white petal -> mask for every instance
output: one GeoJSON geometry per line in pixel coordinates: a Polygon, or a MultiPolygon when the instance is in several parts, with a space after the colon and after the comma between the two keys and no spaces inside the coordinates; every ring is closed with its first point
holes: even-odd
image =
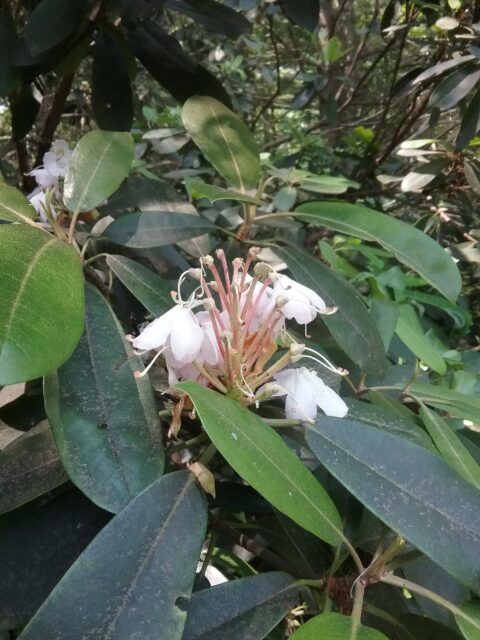
{"type": "Polygon", "coordinates": [[[312,390],[316,399],[317,405],[323,410],[326,415],[334,417],[345,417],[348,411],[348,407],[341,397],[332,389],[325,384],[314,372],[311,372],[311,382],[312,390]]]}
{"type": "Polygon", "coordinates": [[[169,318],[170,311],[157,318],[144,329],[137,338],[133,339],[133,345],[135,349],[144,350],[157,349],[161,348],[165,345],[170,334],[171,327],[169,318]]]}
{"type": "Polygon", "coordinates": [[[317,412],[317,405],[315,396],[312,392],[308,373],[310,373],[304,366],[296,369],[286,369],[278,373],[274,377],[275,381],[288,392],[285,405],[285,411],[287,419],[310,420],[314,420],[317,412]]]}
{"type": "Polygon", "coordinates": [[[221,356],[212,324],[210,323],[204,323],[202,327],[203,331],[202,355],[205,362],[208,364],[213,366],[218,364],[221,356]]]}
{"type": "Polygon", "coordinates": [[[189,309],[177,307],[178,311],[172,319],[170,339],[170,345],[174,358],[178,361],[185,364],[194,362],[201,350],[203,342],[204,334],[195,317],[189,309]]]}

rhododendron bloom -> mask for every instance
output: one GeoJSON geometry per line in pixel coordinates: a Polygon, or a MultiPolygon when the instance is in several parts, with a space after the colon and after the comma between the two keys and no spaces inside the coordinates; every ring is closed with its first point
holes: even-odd
{"type": "Polygon", "coordinates": [[[327,416],[344,417],[348,411],[348,407],[338,394],[324,383],[315,372],[304,367],[284,369],[273,376],[278,386],[277,390],[271,395],[280,396],[286,395],[285,412],[287,418],[314,421],[317,414],[317,407],[321,408],[327,416]]]}

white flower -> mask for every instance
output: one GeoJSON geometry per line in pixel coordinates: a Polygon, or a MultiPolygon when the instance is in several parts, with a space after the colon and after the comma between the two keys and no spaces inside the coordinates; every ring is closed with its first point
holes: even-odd
{"type": "Polygon", "coordinates": [[[148,325],[133,342],[134,348],[144,350],[170,348],[176,362],[183,364],[191,363],[196,359],[202,348],[204,338],[204,334],[191,310],[185,307],[177,305],[148,325]]]}
{"type": "Polygon", "coordinates": [[[45,153],[43,159],[44,169],[52,176],[57,177],[63,177],[65,176],[72,153],[68,145],[68,143],[62,140],[58,140],[53,143],[49,152],[45,153]]]}
{"type": "Polygon", "coordinates": [[[321,297],[308,287],[296,282],[285,275],[279,275],[275,281],[273,287],[274,296],[280,296],[289,300],[281,308],[284,317],[288,319],[294,319],[297,323],[306,325],[313,321],[318,313],[324,314],[329,312],[325,303],[321,297]]]}
{"type": "Polygon", "coordinates": [[[34,177],[39,187],[46,189],[52,188],[57,189],[59,185],[59,181],[58,177],[53,175],[46,169],[42,166],[41,166],[34,169],[26,175],[30,175],[34,177]]]}
{"type": "Polygon", "coordinates": [[[28,198],[30,202],[38,213],[39,217],[42,222],[48,222],[47,215],[46,217],[45,209],[49,206],[50,213],[56,218],[57,214],[53,207],[51,200],[52,198],[50,197],[51,191],[50,189],[44,190],[38,187],[33,191],[33,192],[29,194],[28,198]],[[49,204],[47,206],[47,199],[49,200],[49,204]]]}
{"type": "Polygon", "coordinates": [[[304,367],[285,369],[274,375],[274,379],[279,387],[273,395],[278,396],[286,395],[285,412],[287,418],[313,421],[317,413],[317,406],[321,408],[327,416],[343,417],[348,413],[348,407],[339,395],[329,387],[312,371],[304,367]]]}
{"type": "Polygon", "coordinates": [[[203,332],[203,340],[201,350],[201,363],[205,362],[209,365],[214,366],[223,361],[220,351],[215,332],[209,313],[205,311],[199,311],[195,316],[203,332]]]}

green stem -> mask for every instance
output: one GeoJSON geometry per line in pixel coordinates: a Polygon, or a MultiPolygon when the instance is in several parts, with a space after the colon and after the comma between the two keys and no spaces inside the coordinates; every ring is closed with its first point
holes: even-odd
{"type": "Polygon", "coordinates": [[[173,454],[200,443],[204,442],[208,437],[206,433],[202,433],[190,439],[173,446],[169,447],[166,451],[169,456],[173,454]]]}
{"type": "Polygon", "coordinates": [[[209,465],[208,464],[215,455],[217,451],[217,449],[213,443],[210,443],[203,452],[198,460],[198,462],[199,462],[205,466],[209,465]]]}
{"type": "Polygon", "coordinates": [[[83,262],[84,265],[88,265],[93,262],[100,258],[104,257],[108,257],[109,254],[105,253],[100,253],[88,259],[83,262]]]}
{"type": "Polygon", "coordinates": [[[275,212],[277,213],[265,214],[256,217],[255,222],[257,223],[261,223],[266,220],[273,220],[279,218],[291,218],[295,217],[295,213],[293,212],[275,212]]]}
{"type": "Polygon", "coordinates": [[[363,608],[364,595],[365,587],[360,578],[356,583],[355,587],[355,591],[353,607],[351,619],[352,621],[351,640],[356,640],[358,636],[358,632],[361,625],[361,619],[363,608]]]}
{"type": "Polygon", "coordinates": [[[262,420],[270,426],[275,427],[292,427],[301,426],[301,420],[277,419],[272,419],[262,418],[262,420]]]}
{"type": "Polygon", "coordinates": [[[197,581],[204,577],[207,569],[212,559],[215,547],[215,543],[217,538],[217,534],[216,531],[212,530],[211,533],[208,547],[206,555],[200,571],[197,577],[197,581]]]}

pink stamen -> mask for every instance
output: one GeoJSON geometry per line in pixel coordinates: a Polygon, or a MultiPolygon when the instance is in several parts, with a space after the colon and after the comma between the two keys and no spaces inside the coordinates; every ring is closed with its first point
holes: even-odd
{"type": "MultiPolygon", "coordinates": [[[[268,277],[262,285],[262,286],[250,309],[248,311],[247,317],[245,317],[245,324],[244,328],[245,336],[246,337],[252,321],[259,304],[267,288],[271,283],[270,279],[268,277]]],[[[254,285],[255,277],[251,282],[250,286],[254,285]]]]}
{"type": "Polygon", "coordinates": [[[215,264],[213,264],[209,267],[213,276],[218,288],[218,291],[222,305],[223,309],[228,313],[230,312],[230,306],[226,290],[221,279],[215,264]]]}
{"type": "Polygon", "coordinates": [[[219,259],[222,265],[223,270],[225,279],[227,295],[231,295],[231,284],[229,272],[227,263],[224,252],[221,248],[216,251],[216,255],[219,259]]]}

